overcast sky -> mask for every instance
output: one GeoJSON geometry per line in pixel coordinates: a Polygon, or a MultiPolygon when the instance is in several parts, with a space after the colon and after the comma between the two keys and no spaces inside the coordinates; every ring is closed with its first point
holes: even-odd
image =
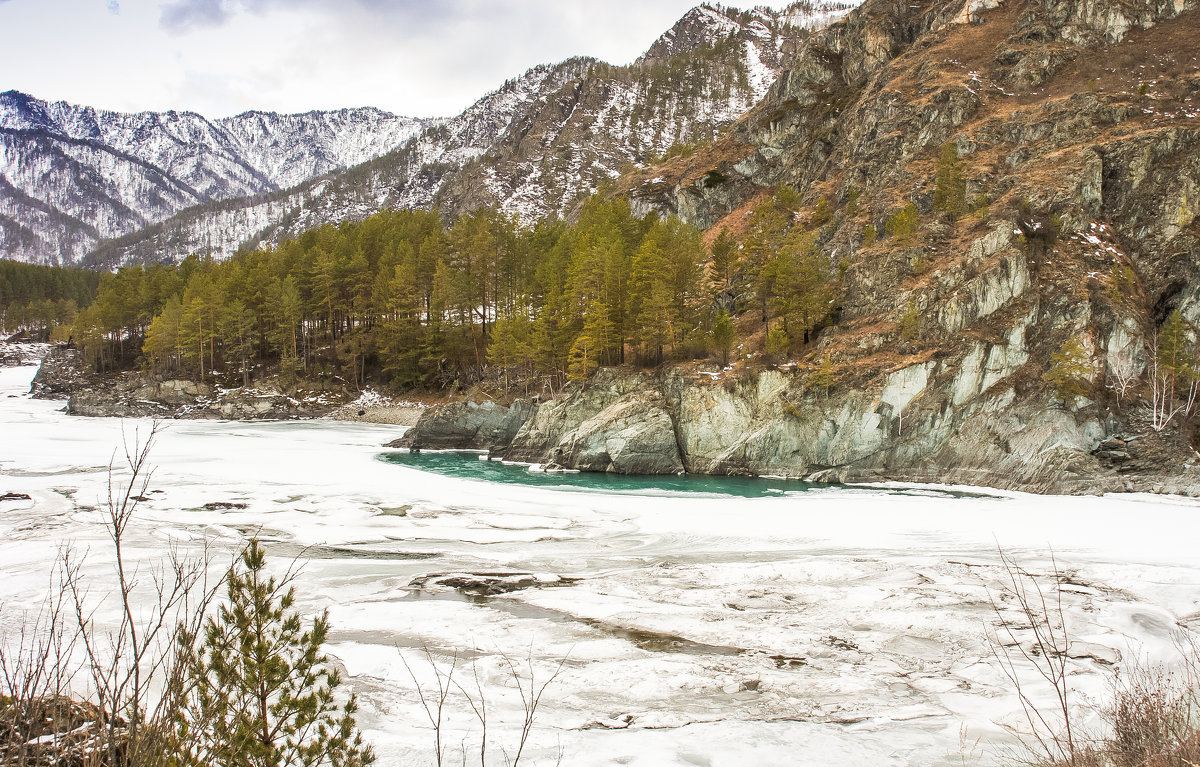
{"type": "MultiPolygon", "coordinates": [[[[16,89],[47,100],[59,100],[124,111],[179,109],[219,118],[251,109],[291,112],[371,105],[413,116],[449,116],[535,64],[558,61],[573,55],[590,55],[617,64],[628,63],[699,0],[0,0],[0,91],[16,89]]],[[[765,3],[783,7],[787,1],[765,3]]]]}

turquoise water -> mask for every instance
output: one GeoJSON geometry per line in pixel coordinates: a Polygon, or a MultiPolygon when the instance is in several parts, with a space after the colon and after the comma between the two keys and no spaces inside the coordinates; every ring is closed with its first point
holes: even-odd
{"type": "MultiPolygon", "coordinates": [[[[584,492],[621,493],[637,495],[687,495],[754,498],[796,494],[832,487],[796,480],[698,475],[622,475],[594,472],[531,472],[525,466],[507,465],[494,461],[481,460],[477,452],[397,452],[379,455],[381,461],[446,476],[499,483],[584,492]]],[[[887,493],[955,497],[966,497],[971,494],[922,488],[886,490],[887,493]]],[[[880,493],[878,488],[858,488],[860,492],[880,493]]],[[[851,486],[838,486],[841,492],[852,492],[857,489],[851,486]]]]}

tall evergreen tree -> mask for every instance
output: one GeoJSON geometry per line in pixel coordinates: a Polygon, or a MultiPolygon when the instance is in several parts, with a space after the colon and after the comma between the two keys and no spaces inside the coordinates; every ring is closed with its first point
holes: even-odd
{"type": "Polygon", "coordinates": [[[711,332],[711,339],[714,348],[720,356],[722,366],[728,365],[729,353],[737,336],[736,326],[726,310],[722,309],[714,320],[711,332]]]}
{"type": "Polygon", "coordinates": [[[956,141],[949,141],[942,147],[936,167],[936,185],[933,203],[935,210],[946,213],[952,218],[956,218],[966,212],[967,207],[966,194],[966,183],[964,175],[964,165],[958,154],[956,141]]]}

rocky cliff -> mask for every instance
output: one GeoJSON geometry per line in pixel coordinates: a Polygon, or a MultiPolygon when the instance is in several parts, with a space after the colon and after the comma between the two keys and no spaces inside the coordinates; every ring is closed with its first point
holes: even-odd
{"type": "Polygon", "coordinates": [[[493,459],[580,470],[630,474],[702,474],[787,477],[820,483],[900,481],[959,484],[1048,493],[1090,494],[1129,491],[1200,495],[1200,461],[1177,430],[1136,432],[1092,405],[1075,408],[1054,407],[1035,400],[1018,401],[1010,391],[1001,396],[979,397],[979,380],[989,373],[978,354],[964,367],[952,359],[907,367],[883,378],[881,387],[835,393],[813,392],[797,372],[773,371],[723,380],[714,375],[693,376],[678,368],[659,375],[608,370],[583,385],[569,387],[561,397],[536,406],[518,400],[511,408],[453,405],[429,411],[391,448],[486,449],[493,459]]]}
{"type": "Polygon", "coordinates": [[[1195,48],[1200,19],[1194,0],[1135,3],[1118,0],[870,0],[847,18],[811,36],[762,102],[709,149],[624,176],[619,186],[641,209],[675,213],[711,231],[741,234],[762,199],[779,184],[793,187],[802,202],[791,218],[810,231],[842,275],[840,310],[811,344],[793,350],[797,363],[774,367],[760,358],[743,359],[727,370],[680,368],[657,375],[607,374],[540,407],[510,443],[494,446],[501,457],[599,470],[769,474],[838,481],[894,479],[959,482],[1044,491],[1079,492],[1138,489],[1193,493],[1199,488],[1190,414],[1182,411],[1163,428],[1152,417],[1154,344],[1163,324],[1175,309],[1194,328],[1200,325],[1200,69],[1195,48]],[[1086,396],[1058,396],[1043,376],[1068,339],[1077,339],[1088,355],[1086,396]],[[957,167],[966,204],[954,208],[938,197],[938,162],[957,167]],[[896,223],[910,205],[909,226],[896,223]]]}

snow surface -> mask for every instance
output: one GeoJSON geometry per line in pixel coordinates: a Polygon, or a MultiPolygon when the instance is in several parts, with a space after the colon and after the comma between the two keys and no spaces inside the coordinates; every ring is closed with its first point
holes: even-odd
{"type": "MultiPolygon", "coordinates": [[[[432,763],[432,734],[411,681],[433,682],[429,657],[444,671],[456,657],[458,681],[474,692],[477,678],[488,699],[490,754],[515,748],[521,703],[508,657],[526,686],[531,672],[539,685],[561,668],[544,695],[524,761],[529,764],[613,765],[951,765],[981,737],[982,764],[995,763],[1024,717],[984,638],[1004,576],[995,550],[998,544],[1052,588],[1050,552],[1069,579],[1062,594],[1072,638],[1071,686],[1095,701],[1102,700],[1113,659],[1141,656],[1167,661],[1187,623],[1200,617],[1200,559],[1195,501],[1145,496],[1045,497],[971,489],[888,485],[789,492],[765,498],[576,492],[452,479],[378,461],[400,429],[358,423],[173,421],[157,437],[150,493],[130,531],[129,555],[149,565],[168,544],[233,552],[253,533],[263,538],[277,565],[300,556],[299,605],[307,612],[331,611],[330,647],[360,698],[360,721],[384,765],[432,763]],[[449,589],[409,587],[422,574],[527,572],[546,585],[474,602],[449,589]],[[213,501],[246,504],[245,509],[206,510],[213,501]]],[[[99,595],[111,580],[105,539],[97,511],[115,448],[150,427],[147,421],[68,418],[60,402],[31,400],[26,394],[34,367],[0,368],[0,490],[30,494],[32,501],[0,501],[0,625],[11,626],[42,597],[60,546],[69,541],[87,552],[87,572],[99,595]]],[[[455,762],[460,742],[475,750],[479,727],[457,692],[446,725],[455,762]]],[[[1044,703],[1050,695],[1029,677],[1027,692],[1044,703]]],[[[116,618],[111,602],[100,610],[101,621],[116,618]]]]}

